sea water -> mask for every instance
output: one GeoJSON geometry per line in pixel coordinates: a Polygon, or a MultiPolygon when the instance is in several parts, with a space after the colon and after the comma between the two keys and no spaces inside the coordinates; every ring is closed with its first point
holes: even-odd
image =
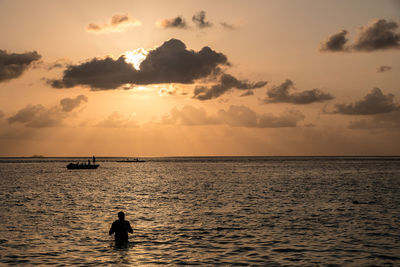
{"type": "Polygon", "coordinates": [[[95,170],[67,170],[65,165],[80,159],[52,158],[36,159],[18,158],[0,159],[0,265],[73,265],[96,266],[117,264],[129,266],[156,265],[255,265],[264,266],[297,265],[302,266],[325,265],[400,265],[400,158],[294,157],[207,157],[203,158],[147,158],[145,163],[117,163],[115,158],[98,158],[99,168],[95,170]],[[107,234],[119,211],[124,211],[134,230],[127,248],[114,247],[113,237],[107,234]]]}

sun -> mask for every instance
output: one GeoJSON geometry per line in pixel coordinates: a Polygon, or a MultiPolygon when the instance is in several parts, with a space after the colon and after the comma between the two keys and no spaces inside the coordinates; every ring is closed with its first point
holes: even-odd
{"type": "Polygon", "coordinates": [[[142,48],[138,48],[138,49],[131,51],[127,51],[124,53],[126,62],[132,64],[136,70],[137,70],[141,69],[139,68],[141,63],[146,57],[148,53],[149,52],[142,48]]]}

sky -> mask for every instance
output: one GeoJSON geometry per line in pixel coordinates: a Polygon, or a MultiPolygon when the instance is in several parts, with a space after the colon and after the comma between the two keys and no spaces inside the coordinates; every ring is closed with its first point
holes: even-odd
{"type": "Polygon", "coordinates": [[[158,156],[337,156],[400,155],[400,0],[334,0],[196,1],[102,1],[0,0],[0,111],[0,156],[120,156],[135,157],[158,156]]]}

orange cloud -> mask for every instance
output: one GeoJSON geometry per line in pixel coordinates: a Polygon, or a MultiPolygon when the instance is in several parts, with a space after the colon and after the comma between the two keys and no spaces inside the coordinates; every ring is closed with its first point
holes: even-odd
{"type": "Polygon", "coordinates": [[[135,128],[139,126],[137,122],[133,117],[134,116],[126,116],[121,114],[117,112],[113,112],[112,114],[105,119],[100,122],[96,125],[97,127],[108,128],[135,128]]]}
{"type": "Polygon", "coordinates": [[[80,95],[75,98],[65,98],[60,101],[60,106],[46,107],[40,104],[34,105],[29,105],[22,109],[18,111],[15,115],[8,118],[7,120],[9,124],[18,123],[31,128],[38,128],[53,127],[61,125],[62,121],[68,117],[73,110],[80,106],[82,102],[87,102],[87,97],[83,95],[80,95]]]}
{"type": "Polygon", "coordinates": [[[277,116],[269,113],[259,114],[245,106],[240,106],[232,105],[226,110],[221,109],[214,115],[208,115],[204,108],[198,108],[191,106],[184,106],[181,110],[174,108],[167,114],[162,117],[161,124],[177,124],[189,126],[202,125],[218,125],[223,124],[235,127],[260,128],[273,128],[296,127],[300,121],[304,120],[305,116],[300,111],[292,110],[288,110],[277,116]]]}
{"type": "Polygon", "coordinates": [[[88,32],[95,33],[100,33],[115,32],[121,32],[127,29],[127,28],[141,25],[140,21],[131,17],[127,14],[117,14],[113,16],[112,17],[108,23],[102,24],[91,23],[87,25],[86,29],[88,32]]]}

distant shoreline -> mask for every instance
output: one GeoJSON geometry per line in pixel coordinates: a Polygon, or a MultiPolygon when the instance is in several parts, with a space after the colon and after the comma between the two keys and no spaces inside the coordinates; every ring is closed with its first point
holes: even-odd
{"type": "MultiPolygon", "coordinates": [[[[214,159],[220,159],[224,158],[229,159],[239,159],[243,158],[266,159],[270,158],[271,159],[275,158],[278,159],[303,159],[307,158],[312,159],[396,159],[394,160],[400,159],[400,155],[364,155],[360,156],[358,155],[356,156],[144,156],[140,157],[118,156],[96,156],[96,159],[100,160],[103,159],[125,159],[129,158],[150,159],[214,159]]],[[[32,156],[0,156],[0,159],[77,159],[84,160],[93,157],[91,156],[49,156],[36,155],[32,156]]]]}

